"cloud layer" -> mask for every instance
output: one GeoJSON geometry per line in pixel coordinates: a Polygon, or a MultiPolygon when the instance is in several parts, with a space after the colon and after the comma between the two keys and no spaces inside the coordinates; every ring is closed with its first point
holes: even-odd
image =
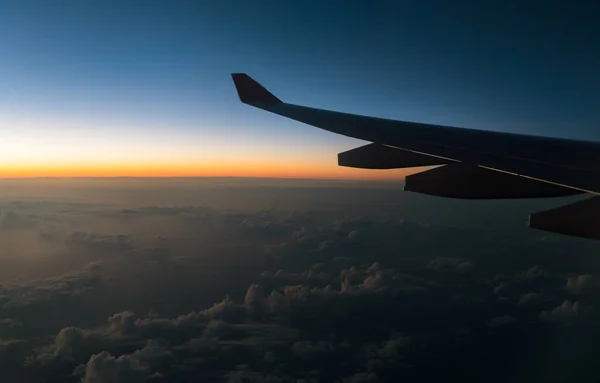
{"type": "Polygon", "coordinates": [[[0,206],[0,261],[6,270],[0,288],[0,373],[2,380],[34,381],[40,378],[69,382],[175,382],[198,381],[235,382],[373,382],[462,380],[467,381],[497,380],[542,381],[552,378],[585,380],[599,378],[589,356],[598,351],[598,264],[591,259],[596,248],[585,242],[537,233],[513,236],[507,232],[416,222],[398,216],[390,217],[345,209],[319,208],[318,198],[313,208],[235,209],[189,206],[121,206],[88,202],[10,201],[0,206]]]}

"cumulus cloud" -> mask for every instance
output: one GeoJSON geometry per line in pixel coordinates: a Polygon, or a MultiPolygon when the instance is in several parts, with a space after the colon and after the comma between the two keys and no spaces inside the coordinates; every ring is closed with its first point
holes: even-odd
{"type": "Polygon", "coordinates": [[[76,250],[79,249],[83,249],[89,251],[110,251],[121,252],[134,249],[134,243],[131,235],[123,234],[104,234],[76,231],[71,233],[70,233],[66,239],[66,244],[76,250]]]}
{"type": "Polygon", "coordinates": [[[13,318],[0,318],[0,335],[3,335],[4,332],[8,332],[12,329],[19,328],[22,326],[22,322],[19,321],[13,318]]]}
{"type": "Polygon", "coordinates": [[[370,358],[374,358],[396,360],[403,357],[403,356],[408,350],[411,343],[411,338],[408,336],[402,333],[393,335],[390,339],[377,344],[372,343],[365,346],[365,353],[370,358]]]}
{"type": "Polygon", "coordinates": [[[517,273],[517,277],[524,279],[535,279],[548,276],[552,276],[551,275],[548,271],[544,270],[542,266],[538,265],[534,265],[523,272],[519,272],[517,273]]]}
{"type": "Polygon", "coordinates": [[[31,364],[39,363],[43,365],[53,363],[60,360],[76,361],[92,349],[102,347],[102,336],[94,331],[79,328],[72,326],[61,329],[54,339],[54,343],[33,358],[27,362],[31,364]]]}
{"type": "MultiPolygon", "coordinates": [[[[383,267],[379,262],[354,269],[360,276],[354,291],[346,291],[327,285],[323,287],[313,287],[306,285],[285,285],[270,291],[257,284],[248,286],[243,302],[237,303],[228,297],[206,309],[171,318],[163,318],[155,315],[139,316],[131,311],[119,312],[108,317],[106,326],[89,330],[73,327],[63,328],[56,337],[54,344],[37,356],[36,360],[43,364],[59,361],[75,361],[85,355],[91,356],[86,368],[87,376],[111,376],[115,379],[134,373],[149,373],[147,369],[130,368],[132,359],[138,363],[149,349],[165,350],[162,345],[150,345],[138,352],[119,357],[101,353],[104,350],[118,348],[129,342],[153,338],[158,336],[181,342],[175,349],[190,354],[183,360],[191,360],[193,355],[207,355],[208,349],[214,355],[219,355],[220,351],[233,347],[249,347],[261,350],[265,347],[275,347],[287,344],[291,355],[305,361],[322,360],[325,355],[334,354],[337,348],[332,342],[323,340],[297,340],[298,332],[293,328],[275,323],[294,323],[303,316],[321,312],[319,320],[325,322],[343,314],[342,307],[348,304],[347,299],[359,299],[366,292],[389,295],[386,286],[404,282],[400,278],[396,282],[395,277],[409,278],[383,267]],[[261,324],[251,324],[256,319],[261,320],[261,324]]],[[[371,358],[389,359],[398,358],[399,349],[406,346],[406,337],[396,337],[373,346],[371,358]]],[[[164,363],[159,367],[155,366],[153,372],[169,373],[168,363],[164,363]]],[[[276,359],[272,353],[262,357],[267,362],[274,363],[276,359]]],[[[317,266],[310,269],[318,269],[323,266],[317,266]]],[[[80,374],[84,367],[79,367],[80,374]]]]}
{"type": "Polygon", "coordinates": [[[568,277],[566,285],[566,290],[573,294],[580,294],[584,293],[589,292],[597,285],[597,281],[595,277],[588,273],[585,274],[572,276],[568,277]]]}
{"type": "Polygon", "coordinates": [[[69,273],[54,277],[27,282],[23,283],[11,282],[0,284],[0,313],[9,314],[18,314],[18,310],[30,307],[37,307],[41,308],[53,304],[57,305],[62,302],[81,298],[101,285],[102,281],[98,272],[103,268],[100,263],[95,263],[85,266],[82,270],[69,273]]]}
{"type": "Polygon", "coordinates": [[[6,209],[0,209],[0,229],[17,229],[28,228],[33,226],[33,222],[30,220],[18,214],[13,211],[6,209]]]}
{"type": "Polygon", "coordinates": [[[518,301],[518,306],[529,307],[538,307],[541,305],[551,301],[553,298],[541,293],[531,292],[529,293],[521,294],[518,301]]]}
{"type": "Polygon", "coordinates": [[[163,370],[176,361],[176,359],[172,351],[168,350],[164,344],[156,340],[148,340],[146,345],[141,349],[137,350],[132,354],[130,355],[130,359],[135,360],[137,366],[141,366],[152,371],[163,370]]]}
{"type": "Polygon", "coordinates": [[[264,311],[265,293],[264,289],[258,284],[253,284],[247,289],[244,300],[244,304],[246,308],[249,312],[254,313],[252,312],[260,313],[264,311]]]}
{"type": "Polygon", "coordinates": [[[298,283],[303,282],[307,283],[316,282],[328,282],[331,278],[328,274],[318,269],[323,265],[319,263],[314,265],[307,270],[300,273],[287,272],[283,269],[279,269],[274,272],[269,271],[265,271],[261,273],[261,277],[265,279],[273,279],[283,281],[286,283],[298,283]]]}
{"type": "Polygon", "coordinates": [[[137,365],[132,357],[125,355],[115,358],[107,352],[102,352],[92,356],[85,366],[85,369],[79,368],[75,370],[75,375],[79,375],[83,372],[83,383],[127,383],[146,382],[149,370],[147,368],[137,365]]]}
{"type": "Polygon", "coordinates": [[[547,322],[551,322],[567,324],[572,324],[575,322],[586,319],[591,312],[591,307],[586,306],[577,301],[573,302],[566,300],[561,305],[554,308],[550,311],[543,311],[540,315],[540,320],[547,322]]]}
{"type": "Polygon", "coordinates": [[[117,313],[109,317],[108,320],[109,323],[108,330],[125,336],[130,334],[133,332],[136,322],[136,316],[134,312],[130,311],[125,311],[123,312],[117,313]]]}

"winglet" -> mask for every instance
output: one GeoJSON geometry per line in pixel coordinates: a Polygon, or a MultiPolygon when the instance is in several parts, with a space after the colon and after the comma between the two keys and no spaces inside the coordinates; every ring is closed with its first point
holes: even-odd
{"type": "Polygon", "coordinates": [[[258,104],[269,105],[282,103],[282,101],[275,96],[248,75],[244,73],[235,73],[231,75],[239,97],[242,103],[251,104],[257,103],[258,104]]]}

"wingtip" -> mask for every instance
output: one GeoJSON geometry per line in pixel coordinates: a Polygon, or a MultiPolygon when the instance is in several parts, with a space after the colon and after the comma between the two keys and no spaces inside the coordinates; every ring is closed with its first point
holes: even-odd
{"type": "Polygon", "coordinates": [[[257,104],[270,105],[282,103],[282,101],[245,73],[232,73],[231,75],[239,97],[241,102],[248,104],[257,104]]]}

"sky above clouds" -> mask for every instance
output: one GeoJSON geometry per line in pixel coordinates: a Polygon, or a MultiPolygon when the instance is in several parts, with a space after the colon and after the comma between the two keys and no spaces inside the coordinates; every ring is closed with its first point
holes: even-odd
{"type": "Polygon", "coordinates": [[[156,1],[49,2],[33,1],[0,3],[0,177],[43,176],[148,175],[161,176],[261,176],[351,178],[402,178],[402,171],[374,172],[337,168],[335,154],[362,144],[357,140],[340,137],[244,106],[238,100],[229,76],[233,72],[247,72],[287,102],[375,116],[467,127],[598,140],[598,46],[600,36],[593,3],[552,4],[535,2],[504,4],[381,1],[373,3],[338,1],[281,2],[277,1],[170,2],[156,1]]]}

